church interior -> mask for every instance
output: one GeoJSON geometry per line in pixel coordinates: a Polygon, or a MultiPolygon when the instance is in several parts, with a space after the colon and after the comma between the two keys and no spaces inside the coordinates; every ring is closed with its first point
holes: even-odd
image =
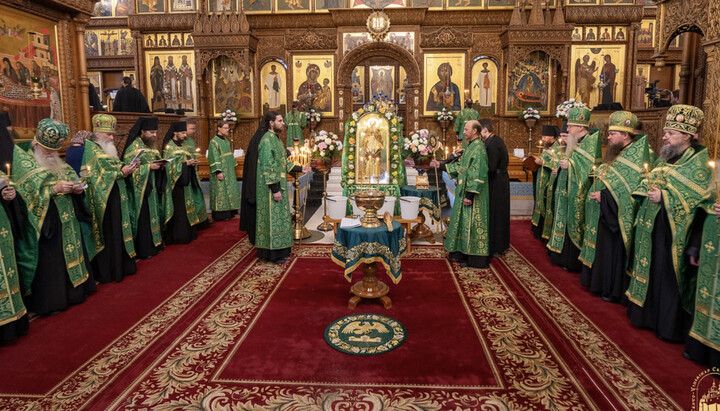
{"type": "MultiPolygon", "coordinates": [[[[680,339],[666,338],[633,320],[629,310],[639,295],[656,295],[633,267],[643,265],[645,256],[673,253],[675,269],[690,265],[692,238],[705,239],[714,224],[720,119],[720,2],[703,0],[0,0],[0,105],[16,147],[0,146],[16,156],[0,167],[0,187],[14,187],[24,200],[25,229],[46,216],[27,195],[19,148],[48,147],[40,137],[43,118],[66,124],[68,138],[52,149],[69,163],[74,137],[109,125],[118,153],[143,154],[133,146],[141,116],[156,116],[157,139],[147,147],[168,170],[171,215],[176,203],[172,171],[172,146],[180,122],[196,145],[186,150],[200,193],[197,238],[187,244],[168,244],[153,258],[136,259],[137,273],[97,283],[97,289],[62,309],[43,314],[33,310],[25,287],[43,276],[22,279],[28,233],[18,234],[14,217],[0,218],[0,364],[0,409],[285,410],[713,410],[720,402],[720,320],[712,309],[720,300],[718,268],[702,262],[717,257],[718,239],[697,245],[701,266],[677,276],[689,322],[680,339]],[[681,210],[666,223],[673,234],[666,249],[629,247],[621,268],[629,298],[603,298],[573,270],[548,256],[564,254],[571,239],[583,253],[578,261],[591,271],[584,248],[561,223],[548,222],[560,189],[545,199],[545,188],[563,166],[547,168],[554,151],[545,143],[546,129],[568,134],[581,124],[597,142],[597,152],[581,176],[579,198],[612,184],[596,171],[613,141],[618,111],[629,112],[625,132],[645,145],[644,159],[627,171],[654,188],[676,180],[654,210],[681,210]],[[290,223],[291,250],[279,265],[264,261],[242,227],[239,193],[231,217],[216,213],[218,163],[228,160],[243,198],[264,175],[254,138],[267,115],[282,116],[285,125],[277,134],[290,167],[279,174],[290,223]],[[457,209],[478,202],[470,172],[462,157],[477,150],[467,125],[477,125],[502,139],[507,175],[507,247],[483,253],[490,263],[481,269],[452,257],[447,238],[458,235],[487,247],[487,226],[473,234],[456,219],[457,209]],[[662,156],[670,120],[691,126],[703,187],[687,172],[664,171],[662,181],[652,180],[647,158],[662,156]],[[710,354],[703,360],[688,357],[688,334],[710,354]],[[21,318],[28,323],[21,335],[4,334],[3,327],[21,318]],[[358,237],[348,226],[382,230],[380,237],[358,237]],[[697,319],[706,319],[709,337],[699,338],[697,319]],[[225,153],[213,151],[223,125],[225,153]],[[578,101],[591,117],[573,117],[578,101]],[[678,104],[702,110],[676,114],[678,104]],[[550,233],[543,242],[543,217],[550,233]],[[558,227],[560,248],[552,248],[558,227]],[[694,192],[705,193],[694,205],[694,192]]],[[[627,201],[636,204],[628,228],[658,241],[644,202],[630,186],[627,201]]],[[[598,236],[597,262],[601,235],[585,222],[592,214],[570,207],[580,231],[598,236]]],[[[90,228],[81,222],[76,238],[89,238],[90,228]]],[[[68,222],[59,199],[57,224],[68,222]]],[[[95,181],[88,166],[79,184],[95,181]]],[[[112,203],[113,193],[89,204],[112,203]]],[[[118,198],[133,198],[131,184],[118,198]]],[[[492,187],[489,225],[494,228],[492,187]]]]}

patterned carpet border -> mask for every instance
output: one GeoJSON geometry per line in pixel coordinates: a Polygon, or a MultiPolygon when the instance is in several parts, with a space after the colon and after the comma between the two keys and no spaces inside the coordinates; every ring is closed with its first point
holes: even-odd
{"type": "Polygon", "coordinates": [[[135,324],[44,395],[0,394],[0,409],[27,410],[67,409],[78,410],[85,406],[113,381],[120,373],[126,369],[156,341],[181,317],[190,309],[223,277],[248,255],[252,248],[247,238],[242,238],[224,253],[135,324]]]}
{"type": "Polygon", "coordinates": [[[661,388],[622,350],[595,324],[584,314],[537,269],[537,268],[512,245],[502,258],[509,271],[513,273],[521,285],[562,334],[610,390],[615,397],[629,409],[638,410],[658,410],[683,409],[661,388]]]}
{"type": "MultiPolygon", "coordinates": [[[[299,257],[316,257],[329,258],[331,248],[327,246],[304,246],[294,250],[293,258],[283,266],[253,262],[182,335],[117,398],[110,408],[115,409],[137,408],[159,410],[191,409],[286,410],[464,410],[487,409],[493,410],[542,409],[568,410],[597,409],[577,379],[572,374],[538,327],[527,314],[494,269],[476,270],[448,264],[448,268],[476,324],[490,343],[493,354],[489,361],[497,363],[505,388],[474,391],[375,387],[359,388],[331,387],[300,383],[295,386],[267,384],[242,384],[220,383],[213,379],[219,365],[245,337],[299,257]]],[[[444,259],[446,253],[439,247],[417,248],[419,254],[444,259]]],[[[418,258],[414,252],[410,257],[418,258]]]]}

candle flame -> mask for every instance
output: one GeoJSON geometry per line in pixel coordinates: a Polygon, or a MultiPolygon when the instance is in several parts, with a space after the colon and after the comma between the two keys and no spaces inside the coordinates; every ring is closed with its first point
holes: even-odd
{"type": "Polygon", "coordinates": [[[713,168],[715,168],[715,162],[713,161],[709,161],[708,165],[713,168]]]}

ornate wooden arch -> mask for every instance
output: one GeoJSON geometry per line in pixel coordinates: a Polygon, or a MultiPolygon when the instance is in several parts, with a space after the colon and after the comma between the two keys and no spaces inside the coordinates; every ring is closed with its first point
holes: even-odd
{"type": "Polygon", "coordinates": [[[660,6],[658,24],[658,29],[656,35],[656,55],[659,56],[665,54],[673,37],[677,34],[688,31],[694,31],[703,34],[707,34],[709,29],[710,21],[708,17],[710,13],[708,11],[709,3],[718,3],[714,0],[695,0],[690,2],[683,0],[657,0],[657,4],[660,6]]]}
{"type": "Polygon", "coordinates": [[[372,42],[357,47],[347,53],[342,59],[338,68],[337,83],[337,88],[350,88],[349,82],[352,72],[357,65],[367,58],[375,56],[380,56],[392,58],[402,65],[406,72],[409,85],[415,87],[419,87],[421,83],[420,69],[417,62],[412,54],[405,49],[395,44],[384,42],[372,42]]]}

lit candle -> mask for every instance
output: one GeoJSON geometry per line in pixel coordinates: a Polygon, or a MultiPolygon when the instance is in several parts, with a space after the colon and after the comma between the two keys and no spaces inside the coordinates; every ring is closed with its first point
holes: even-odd
{"type": "Polygon", "coordinates": [[[6,163],[7,174],[8,178],[9,179],[11,175],[11,167],[10,163],[6,163]]]}
{"type": "Polygon", "coordinates": [[[197,159],[199,157],[200,149],[198,146],[195,150],[195,158],[197,159]]]}
{"type": "Polygon", "coordinates": [[[720,185],[717,178],[716,168],[715,167],[716,165],[714,161],[709,161],[708,165],[712,168],[713,172],[713,179],[715,183],[716,195],[717,200],[720,201],[720,185]]]}
{"type": "Polygon", "coordinates": [[[447,146],[445,146],[445,159],[447,159],[449,154],[449,150],[447,146]]]}
{"type": "Polygon", "coordinates": [[[596,171],[596,166],[593,165],[592,169],[593,171],[593,192],[596,192],[596,182],[597,178],[596,171]]]}

